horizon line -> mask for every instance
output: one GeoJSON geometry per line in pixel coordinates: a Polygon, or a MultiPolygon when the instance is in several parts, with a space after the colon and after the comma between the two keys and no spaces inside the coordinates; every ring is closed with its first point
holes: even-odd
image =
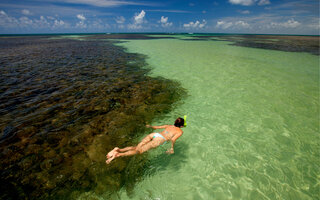
{"type": "Polygon", "coordinates": [[[100,34],[98,35],[107,34],[105,35],[112,34],[151,34],[149,35],[156,34],[172,35],[177,34],[186,34],[190,35],[203,34],[207,34],[226,35],[277,35],[282,36],[280,35],[289,36],[317,36],[319,37],[320,35],[304,34],[296,34],[276,33],[224,33],[204,32],[199,32],[201,33],[193,32],[98,32],[80,33],[75,32],[71,33],[0,33],[0,36],[18,36],[25,35],[23,36],[42,35],[91,35],[100,34]]]}

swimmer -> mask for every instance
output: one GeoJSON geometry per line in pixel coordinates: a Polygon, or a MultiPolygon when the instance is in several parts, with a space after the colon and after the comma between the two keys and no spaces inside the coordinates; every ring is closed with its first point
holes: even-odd
{"type": "Polygon", "coordinates": [[[174,145],[177,139],[181,136],[182,136],[183,132],[181,129],[184,125],[184,119],[182,118],[177,118],[175,121],[174,125],[153,126],[147,125],[146,126],[147,128],[160,129],[165,129],[160,133],[152,133],[147,136],[136,146],[126,147],[122,149],[116,147],[111,151],[107,154],[107,159],[106,163],[108,164],[114,159],[118,157],[129,156],[131,156],[137,154],[141,154],[149,150],[157,147],[161,145],[166,143],[167,141],[171,141],[171,149],[165,153],[172,154],[174,153],[174,145]]]}

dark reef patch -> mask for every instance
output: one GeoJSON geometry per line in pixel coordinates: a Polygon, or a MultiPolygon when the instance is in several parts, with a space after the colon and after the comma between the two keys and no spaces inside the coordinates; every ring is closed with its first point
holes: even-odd
{"type": "Polygon", "coordinates": [[[275,50],[285,51],[290,52],[303,52],[310,53],[316,55],[320,55],[320,36],[293,36],[287,35],[289,36],[281,35],[197,35],[191,37],[196,38],[192,40],[200,40],[205,41],[212,40],[217,41],[215,40],[234,42],[231,45],[247,47],[256,48],[275,50]]]}
{"type": "Polygon", "coordinates": [[[31,37],[16,37],[0,38],[0,159],[0,185],[1,192],[0,199],[74,199],[82,193],[90,190],[98,194],[109,192],[111,196],[116,191],[123,187],[132,187],[143,175],[143,169],[148,163],[145,155],[140,155],[130,158],[120,158],[109,166],[105,165],[105,154],[115,146],[126,146],[136,144],[136,139],[146,133],[145,124],[150,122],[156,117],[161,117],[164,113],[169,112],[175,102],[179,101],[185,93],[178,83],[160,78],[151,78],[147,76],[149,70],[142,68],[145,64],[143,55],[125,53],[123,48],[114,45],[104,37],[98,36],[87,36],[83,41],[64,39],[55,40],[45,36],[31,37]]]}

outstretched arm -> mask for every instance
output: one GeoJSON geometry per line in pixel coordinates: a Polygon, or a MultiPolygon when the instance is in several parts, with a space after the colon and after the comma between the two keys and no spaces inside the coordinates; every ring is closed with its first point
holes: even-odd
{"type": "Polygon", "coordinates": [[[155,126],[146,125],[147,128],[158,129],[163,129],[167,127],[169,125],[155,126]]]}
{"type": "Polygon", "coordinates": [[[171,139],[171,149],[166,152],[166,153],[171,154],[175,153],[174,152],[174,147],[175,141],[183,134],[181,133],[176,135],[171,139]]]}

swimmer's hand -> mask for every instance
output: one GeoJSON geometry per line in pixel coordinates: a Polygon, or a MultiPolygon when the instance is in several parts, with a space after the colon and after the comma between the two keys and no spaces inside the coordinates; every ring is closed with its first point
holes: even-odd
{"type": "Polygon", "coordinates": [[[153,126],[147,125],[146,126],[147,128],[151,128],[153,126]]]}
{"type": "Polygon", "coordinates": [[[172,147],[170,150],[166,151],[167,154],[174,154],[174,149],[172,147]]]}

